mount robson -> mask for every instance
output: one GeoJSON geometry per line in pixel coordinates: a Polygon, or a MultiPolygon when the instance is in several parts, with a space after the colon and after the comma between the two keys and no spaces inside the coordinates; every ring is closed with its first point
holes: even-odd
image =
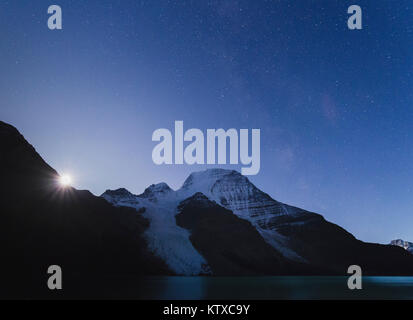
{"type": "Polygon", "coordinates": [[[150,289],[139,286],[139,279],[148,276],[180,275],[195,276],[345,275],[350,265],[360,265],[364,275],[394,276],[399,275],[413,275],[413,255],[401,247],[361,242],[341,227],[327,221],[320,215],[276,201],[253,185],[248,178],[235,171],[215,169],[192,173],[178,190],[173,190],[164,183],[149,186],[141,195],[135,195],[125,189],[108,190],[99,198],[91,193],[57,185],[58,173],[45,162],[35,150],[13,126],[0,121],[0,219],[0,240],[1,252],[0,275],[0,298],[92,297],[123,296],[124,292],[150,289]],[[48,268],[53,264],[62,268],[64,290],[53,292],[47,288],[48,268]]]}

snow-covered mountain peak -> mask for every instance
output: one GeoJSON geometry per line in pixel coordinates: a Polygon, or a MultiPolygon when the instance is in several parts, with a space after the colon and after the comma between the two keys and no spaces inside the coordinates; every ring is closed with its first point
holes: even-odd
{"type": "Polygon", "coordinates": [[[187,179],[181,189],[177,191],[178,197],[184,199],[190,197],[199,192],[205,195],[209,200],[214,201],[225,208],[230,210],[239,217],[251,222],[261,234],[267,242],[277,249],[290,259],[302,261],[302,259],[294,252],[288,249],[285,244],[288,240],[276,232],[275,227],[279,225],[281,220],[284,223],[295,221],[303,221],[314,216],[301,209],[286,205],[273,199],[267,194],[256,187],[248,178],[233,170],[217,169],[212,169],[203,171],[192,173],[187,179]]]}
{"type": "Polygon", "coordinates": [[[233,175],[242,176],[241,174],[236,171],[232,170],[220,169],[207,169],[207,170],[196,172],[191,173],[184,183],[181,189],[184,190],[192,189],[193,190],[198,190],[207,189],[203,191],[209,191],[216,182],[224,177],[233,175]]]}
{"type": "Polygon", "coordinates": [[[405,241],[401,239],[396,239],[398,240],[392,240],[390,244],[392,245],[401,247],[413,254],[413,243],[411,242],[405,241]]]}
{"type": "Polygon", "coordinates": [[[118,188],[120,189],[112,190],[109,189],[104,192],[104,194],[114,196],[121,196],[125,197],[126,196],[133,196],[133,194],[126,189],[124,188],[118,188]]]}
{"type": "Polygon", "coordinates": [[[145,190],[143,194],[139,195],[139,197],[144,198],[151,200],[154,200],[160,197],[162,197],[171,193],[174,192],[167,184],[162,182],[163,183],[153,184],[147,188],[145,190]]]}
{"type": "Polygon", "coordinates": [[[134,195],[126,189],[124,188],[118,188],[120,189],[112,190],[107,190],[100,196],[102,197],[109,202],[115,205],[122,206],[120,205],[136,207],[134,206],[139,203],[137,200],[135,195],[134,195]]]}
{"type": "Polygon", "coordinates": [[[208,170],[192,173],[186,180],[181,188],[174,192],[165,182],[149,186],[140,196],[127,195],[124,200],[120,197],[114,198],[104,194],[103,198],[116,205],[132,206],[138,209],[145,208],[145,215],[150,221],[150,226],[146,233],[149,246],[152,250],[164,259],[173,270],[180,274],[199,274],[205,272],[205,260],[195,249],[189,240],[190,232],[176,225],[175,216],[179,213],[180,205],[187,203],[198,208],[206,208],[219,205],[231,211],[239,217],[249,221],[269,244],[280,252],[286,257],[293,260],[305,261],[287,246],[288,239],[277,232],[275,226],[280,225],[280,220],[286,225],[297,214],[307,216],[303,210],[291,207],[274,200],[267,194],[258,189],[248,178],[233,170],[217,169],[208,169],[208,170]]]}
{"type": "Polygon", "coordinates": [[[151,192],[158,193],[169,192],[173,190],[166,184],[167,183],[161,182],[163,183],[153,184],[147,188],[146,188],[145,192],[151,192]]]}
{"type": "Polygon", "coordinates": [[[261,207],[272,207],[271,213],[280,214],[284,214],[288,213],[278,202],[274,200],[268,195],[260,190],[251,183],[248,178],[233,170],[217,169],[211,169],[192,173],[186,180],[182,187],[178,192],[182,198],[186,198],[198,192],[202,193],[210,199],[215,201],[226,208],[231,210],[238,215],[245,217],[253,217],[257,208],[261,215],[266,213],[261,207]]]}

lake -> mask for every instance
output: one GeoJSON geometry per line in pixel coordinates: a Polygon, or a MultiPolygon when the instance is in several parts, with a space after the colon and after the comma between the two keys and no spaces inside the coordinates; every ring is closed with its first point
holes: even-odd
{"type": "MultiPolygon", "coordinates": [[[[363,290],[349,290],[347,286],[347,277],[293,277],[281,276],[279,277],[152,277],[139,280],[139,288],[136,293],[130,292],[130,296],[143,299],[188,300],[208,299],[212,300],[221,299],[262,299],[266,300],[275,299],[380,299],[413,299],[413,277],[363,277],[363,290]]],[[[129,290],[134,291],[132,283],[129,290]]]]}

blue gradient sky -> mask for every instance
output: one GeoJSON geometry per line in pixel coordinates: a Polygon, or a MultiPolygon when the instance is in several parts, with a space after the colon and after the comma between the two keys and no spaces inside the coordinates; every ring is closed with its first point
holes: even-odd
{"type": "Polygon", "coordinates": [[[261,128],[261,172],[250,180],[277,200],[323,214],[329,220],[342,226],[362,240],[386,243],[398,237],[413,241],[413,211],[412,77],[413,67],[413,5],[410,0],[304,1],[182,1],[90,0],[86,1],[2,0],[0,4],[0,119],[15,125],[37,149],[44,159],[61,173],[67,172],[73,174],[75,186],[99,194],[108,188],[125,187],[138,194],[150,184],[164,181],[177,189],[192,170],[204,170],[205,166],[155,166],[152,161],[152,132],[159,127],[173,128],[174,120],[183,120],[185,128],[261,128]],[[361,32],[347,30],[347,6],[358,3],[363,8],[364,28],[361,32]],[[63,31],[50,31],[47,27],[47,7],[52,4],[62,5],[63,13],[63,31]]]}

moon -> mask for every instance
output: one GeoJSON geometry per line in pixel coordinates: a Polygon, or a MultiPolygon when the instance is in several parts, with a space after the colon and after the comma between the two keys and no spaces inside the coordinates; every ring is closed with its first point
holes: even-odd
{"type": "Polygon", "coordinates": [[[60,176],[59,178],[59,182],[61,186],[66,187],[70,186],[72,182],[72,179],[70,175],[65,175],[67,174],[60,176]]]}

